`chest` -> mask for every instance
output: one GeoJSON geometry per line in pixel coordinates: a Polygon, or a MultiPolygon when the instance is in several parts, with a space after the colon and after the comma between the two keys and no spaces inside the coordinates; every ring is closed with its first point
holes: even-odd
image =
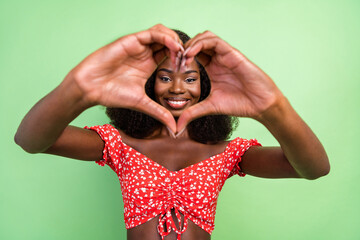
{"type": "Polygon", "coordinates": [[[131,147],[133,148],[142,155],[143,155],[151,161],[155,162],[165,168],[171,171],[178,171],[201,162],[213,156],[221,153],[225,151],[227,143],[225,142],[219,144],[211,145],[203,144],[191,141],[184,140],[186,141],[167,139],[162,140],[149,141],[145,140],[141,141],[130,141],[131,147]]]}

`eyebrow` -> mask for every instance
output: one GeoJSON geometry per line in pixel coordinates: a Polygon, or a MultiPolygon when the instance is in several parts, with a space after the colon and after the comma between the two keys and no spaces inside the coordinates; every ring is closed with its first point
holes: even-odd
{"type": "MultiPolygon", "coordinates": [[[[170,70],[165,68],[162,68],[157,71],[162,71],[170,73],[172,73],[174,72],[170,70]]],[[[194,73],[198,73],[198,71],[194,70],[189,70],[185,72],[185,74],[194,73]]]]}

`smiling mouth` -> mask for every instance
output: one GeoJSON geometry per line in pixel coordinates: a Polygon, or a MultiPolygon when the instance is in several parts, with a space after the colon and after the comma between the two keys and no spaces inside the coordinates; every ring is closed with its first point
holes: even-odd
{"type": "Polygon", "coordinates": [[[189,99],[177,98],[166,98],[165,101],[171,108],[176,109],[181,109],[190,101],[189,99]]]}

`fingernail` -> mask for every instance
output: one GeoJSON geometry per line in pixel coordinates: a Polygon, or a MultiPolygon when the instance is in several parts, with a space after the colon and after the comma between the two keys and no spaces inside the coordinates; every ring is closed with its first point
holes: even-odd
{"type": "Polygon", "coordinates": [[[178,72],[180,62],[181,52],[178,52],[175,63],[176,67],[175,68],[176,72],[178,72]]]}
{"type": "Polygon", "coordinates": [[[183,73],[185,70],[185,65],[186,59],[187,58],[183,57],[180,65],[180,69],[183,73]]]}
{"type": "Polygon", "coordinates": [[[177,62],[176,66],[177,64],[176,72],[178,72],[180,68],[180,66],[182,59],[182,53],[180,52],[178,52],[177,58],[177,62]]]}
{"type": "Polygon", "coordinates": [[[183,128],[182,130],[175,135],[175,138],[179,137],[185,130],[187,128],[183,128]]]}
{"type": "Polygon", "coordinates": [[[170,54],[171,62],[174,64],[176,61],[176,57],[174,53],[172,51],[170,54]]]}
{"type": "Polygon", "coordinates": [[[166,127],[169,133],[172,138],[176,139],[176,136],[172,130],[167,126],[166,127]]]}
{"type": "Polygon", "coordinates": [[[182,52],[184,52],[184,48],[179,42],[178,45],[180,48],[182,52]]]}
{"type": "Polygon", "coordinates": [[[186,56],[186,55],[190,50],[191,48],[190,47],[188,48],[184,51],[183,55],[186,56]]]}

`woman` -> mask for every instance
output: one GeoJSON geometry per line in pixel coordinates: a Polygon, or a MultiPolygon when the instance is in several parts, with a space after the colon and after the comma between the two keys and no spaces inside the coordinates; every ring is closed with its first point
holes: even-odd
{"type": "MultiPolygon", "coordinates": [[[[97,161],[100,165],[108,164],[118,174],[123,194],[125,222],[129,239],[209,239],[214,226],[214,219],[217,197],[226,179],[234,174],[273,178],[290,177],[314,179],[327,174],[329,170],[328,158],[319,140],[293,109],[287,100],[269,77],[235,49],[211,32],[204,32],[183,44],[177,33],[161,25],[157,25],[147,30],[123,37],[89,55],[67,75],[62,83],[33,107],[25,117],[18,130],[14,140],[29,153],[43,152],[77,159],[97,161]],[[230,142],[224,141],[231,130],[231,121],[225,115],[253,118],[263,124],[280,143],[280,147],[251,147],[258,145],[257,141],[237,138],[230,142]],[[116,129],[110,125],[96,126],[85,129],[69,126],[70,122],[86,109],[99,104],[108,107],[108,114],[120,129],[116,129]],[[129,128],[123,127],[116,114],[118,108],[136,110],[159,120],[162,124],[155,122],[145,131],[133,131],[136,125],[141,125],[139,118],[129,128]],[[200,130],[203,124],[193,125],[207,115],[223,115],[216,118],[230,125],[221,137],[214,137],[214,133],[207,135],[200,130]],[[204,77],[200,78],[203,65],[211,81],[211,93],[205,98],[201,96],[204,77]],[[150,76],[154,79],[153,96],[146,94],[144,87],[150,76]]],[[[216,132],[219,126],[212,124],[211,132],[216,132]]]]}

